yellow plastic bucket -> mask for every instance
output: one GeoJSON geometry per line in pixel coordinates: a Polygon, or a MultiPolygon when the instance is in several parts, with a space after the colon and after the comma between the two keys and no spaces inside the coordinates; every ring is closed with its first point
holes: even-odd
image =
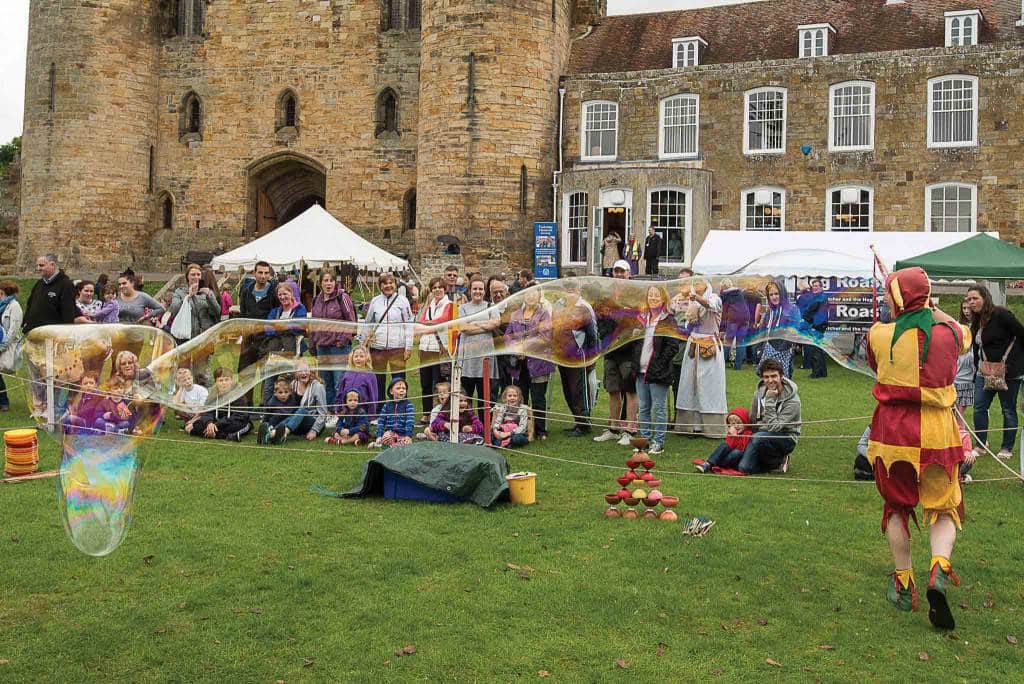
{"type": "Polygon", "coordinates": [[[536,473],[530,472],[521,472],[507,475],[506,479],[509,485],[510,499],[513,504],[518,504],[527,505],[536,503],[536,473]]]}

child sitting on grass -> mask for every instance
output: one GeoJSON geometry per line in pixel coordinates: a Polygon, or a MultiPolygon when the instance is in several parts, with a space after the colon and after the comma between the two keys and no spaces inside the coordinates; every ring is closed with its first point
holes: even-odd
{"type": "MultiPolygon", "coordinates": [[[[199,436],[212,439],[227,439],[239,442],[252,428],[248,411],[250,404],[247,392],[243,394],[226,406],[210,410],[190,420],[185,426],[185,432],[190,435],[199,436]]],[[[216,404],[231,392],[235,385],[235,380],[230,370],[224,367],[219,367],[214,371],[215,386],[208,399],[209,404],[216,404]]]]}
{"type": "Polygon", "coordinates": [[[133,387],[131,381],[120,378],[120,376],[114,375],[109,379],[107,387],[108,398],[107,409],[96,424],[97,428],[109,433],[127,434],[132,433],[138,434],[136,423],[138,416],[137,408],[134,404],[132,397],[132,391],[133,387]]]}
{"type": "Polygon", "coordinates": [[[707,460],[696,464],[697,470],[703,473],[708,473],[714,467],[735,469],[738,465],[748,444],[752,438],[753,432],[750,426],[749,412],[741,406],[732,410],[726,418],[727,428],[727,435],[724,442],[719,445],[707,460]]]}
{"type": "MultiPolygon", "coordinates": [[[[459,435],[458,442],[465,444],[483,444],[484,426],[477,413],[471,409],[469,397],[464,393],[459,395],[459,435]]],[[[450,410],[446,407],[439,412],[431,425],[431,429],[437,437],[439,442],[449,442],[451,429],[450,410]]]]}
{"type": "Polygon", "coordinates": [[[391,383],[388,389],[388,393],[391,399],[382,405],[378,416],[377,437],[372,446],[383,448],[406,445],[412,442],[415,420],[415,410],[413,404],[407,399],[408,387],[406,381],[402,378],[396,378],[391,383]]]}
{"type": "Polygon", "coordinates": [[[427,425],[423,432],[416,435],[417,439],[423,440],[438,441],[438,437],[431,427],[439,414],[443,411],[447,410],[451,399],[449,382],[440,382],[435,385],[435,403],[431,411],[427,425]]]}
{"type": "Polygon", "coordinates": [[[528,430],[528,423],[529,415],[527,407],[522,404],[522,393],[517,385],[509,385],[505,390],[502,396],[503,403],[495,404],[492,420],[492,438],[499,447],[524,446],[529,443],[528,430]]]}
{"type": "Polygon", "coordinates": [[[114,405],[107,397],[96,391],[98,386],[98,374],[88,370],[83,375],[80,381],[80,389],[68,404],[67,411],[62,421],[66,433],[73,434],[93,434],[105,430],[107,424],[103,419],[103,415],[114,410],[114,405]]]}
{"type": "Polygon", "coordinates": [[[361,395],[355,390],[349,390],[344,397],[344,404],[339,412],[334,434],[325,440],[328,444],[351,445],[357,446],[369,442],[369,419],[365,408],[360,405],[361,395]]]}
{"type": "Polygon", "coordinates": [[[294,413],[298,411],[299,403],[299,398],[292,390],[291,384],[285,376],[278,376],[274,384],[273,396],[267,401],[263,417],[257,432],[257,445],[268,445],[276,429],[294,413]]]}
{"type": "Polygon", "coordinates": [[[195,383],[192,372],[188,367],[177,368],[175,380],[175,392],[173,396],[174,401],[195,410],[184,411],[179,409],[175,409],[175,414],[180,420],[188,421],[195,417],[206,403],[209,394],[208,389],[199,384],[195,383]]]}

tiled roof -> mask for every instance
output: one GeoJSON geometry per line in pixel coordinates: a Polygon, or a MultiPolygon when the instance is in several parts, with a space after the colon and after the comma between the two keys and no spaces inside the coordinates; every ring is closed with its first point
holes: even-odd
{"type": "Polygon", "coordinates": [[[831,55],[902,50],[943,46],[945,39],[944,11],[979,9],[984,18],[978,40],[979,44],[1024,39],[1024,29],[1015,25],[1021,18],[1021,0],[975,0],[971,2],[955,2],[947,0],[908,0],[904,3],[886,6],[885,0],[765,0],[765,1],[678,11],[606,17],[595,26],[591,34],[574,42],[568,71],[572,74],[601,73],[672,68],[672,38],[698,35],[709,43],[701,64],[729,63],[797,57],[797,25],[830,22],[836,29],[831,55]]]}

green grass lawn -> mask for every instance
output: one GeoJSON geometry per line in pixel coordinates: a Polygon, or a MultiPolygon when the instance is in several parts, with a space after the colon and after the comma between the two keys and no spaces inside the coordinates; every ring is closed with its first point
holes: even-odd
{"type": "MultiPolygon", "coordinates": [[[[707,538],[685,538],[677,522],[603,520],[603,494],[617,488],[617,471],[593,465],[621,466],[628,449],[565,436],[554,422],[551,439],[526,451],[591,464],[580,465],[509,452],[511,467],[539,473],[536,506],[433,505],[379,500],[337,500],[310,492],[311,484],[346,490],[356,482],[365,454],[292,441],[287,446],[316,453],[201,441],[143,443],[133,525],[123,545],[107,558],[90,558],[75,550],[62,531],[53,479],[0,486],[0,681],[128,680],[133,681],[465,680],[494,681],[542,677],[563,681],[746,681],[758,676],[801,681],[882,681],[935,680],[1010,681],[1021,674],[1022,652],[1007,637],[1024,638],[1024,552],[1018,520],[1024,489],[1016,482],[975,483],[966,488],[968,519],[953,561],[965,584],[951,594],[959,629],[946,635],[931,629],[924,610],[908,615],[891,609],[882,595],[892,562],[878,526],[882,506],[873,485],[851,480],[854,445],[866,421],[808,424],[788,475],[757,479],[692,474],[691,459],[711,452],[712,441],[671,436],[660,465],[664,492],[681,496],[678,512],[717,520],[707,538]],[[395,650],[410,645],[416,654],[396,658],[395,650]]],[[[807,421],[870,415],[870,379],[832,367],[828,380],[805,381],[807,371],[798,371],[807,421]]],[[[754,385],[753,371],[728,372],[730,405],[747,404],[754,385]]],[[[925,532],[915,532],[915,570],[923,592],[929,557],[925,532]]],[[[23,402],[0,418],[2,427],[27,425],[23,402]]],[[[974,468],[978,479],[1001,477],[1006,473],[989,459],[974,468]]],[[[58,465],[58,447],[44,436],[42,468],[58,465]]],[[[187,440],[172,422],[158,437],[187,440]]],[[[556,384],[552,385],[553,410],[566,411],[556,384]]],[[[605,396],[595,415],[607,416],[605,396]]]]}

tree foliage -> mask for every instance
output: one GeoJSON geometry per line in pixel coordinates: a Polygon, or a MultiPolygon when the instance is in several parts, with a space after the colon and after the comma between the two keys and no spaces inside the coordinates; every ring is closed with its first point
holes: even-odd
{"type": "Polygon", "coordinates": [[[21,151],[21,136],[13,138],[9,143],[0,146],[0,177],[5,176],[10,166],[20,157],[21,151]]]}

